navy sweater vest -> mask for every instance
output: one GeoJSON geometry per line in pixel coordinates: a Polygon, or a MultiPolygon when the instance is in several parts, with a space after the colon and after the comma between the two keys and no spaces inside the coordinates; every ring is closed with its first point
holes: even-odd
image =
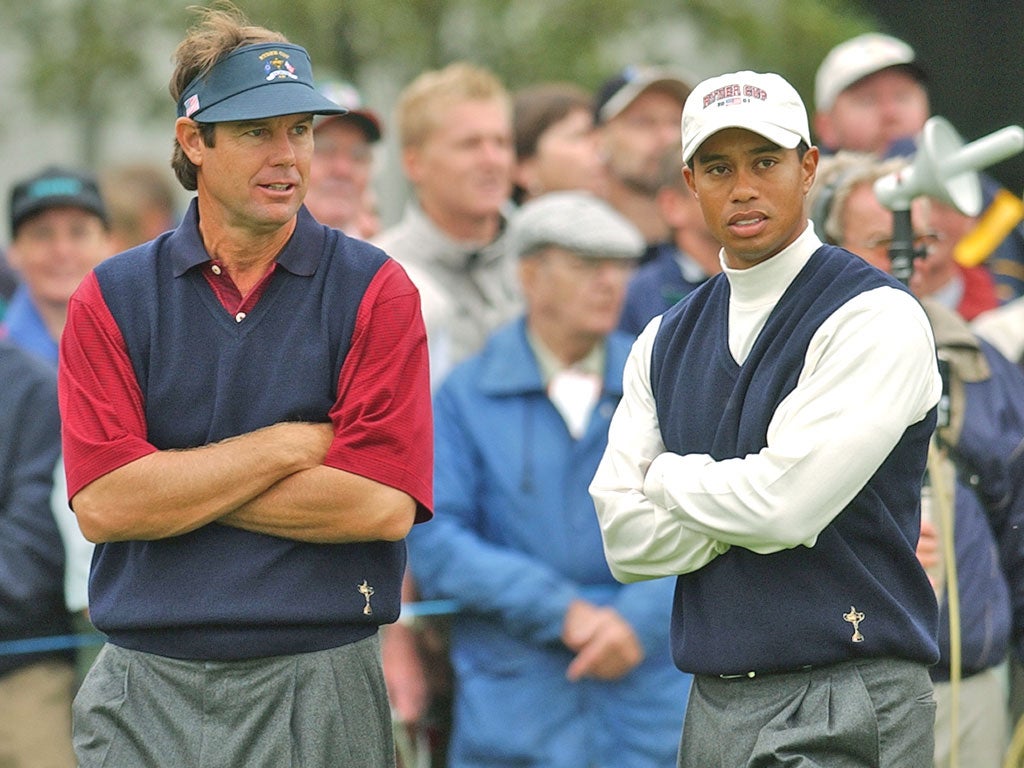
{"type": "MultiPolygon", "coordinates": [[[[821,533],[816,544],[763,555],[735,546],[700,570],[678,577],[671,636],[675,661],[682,670],[700,674],[736,674],[788,670],[864,657],[893,657],[935,663],[937,612],[934,595],[914,553],[919,527],[919,499],[929,437],[935,425],[934,409],[927,419],[909,427],[893,451],[855,499],[821,533]],[[854,642],[855,627],[850,620],[859,612],[862,640],[854,642]]],[[[682,455],[701,452],[719,461],[756,453],[766,446],[768,427],[777,405],[795,388],[810,340],[824,320],[855,295],[883,285],[903,286],[837,247],[824,246],[815,253],[776,305],[743,365],[737,365],[728,348],[729,284],[723,275],[711,280],[666,314],[655,341],[651,377],[663,439],[667,450],[682,455]]]]}
{"type": "MultiPolygon", "coordinates": [[[[121,332],[142,394],[150,442],[159,449],[190,449],[286,420],[327,422],[364,292],[387,257],[382,251],[316,223],[302,210],[295,234],[284,250],[316,254],[314,274],[302,276],[279,266],[266,290],[244,321],[240,323],[221,305],[198,267],[182,272],[180,255],[202,249],[191,214],[177,231],[104,262],[96,271],[103,296],[121,332]]],[[[92,619],[117,645],[171,657],[215,660],[260,657],[322,650],[364,638],[398,617],[405,552],[404,541],[329,545],[304,543],[212,524],[184,535],[160,540],[107,543],[97,547],[90,584],[92,619]]]]}

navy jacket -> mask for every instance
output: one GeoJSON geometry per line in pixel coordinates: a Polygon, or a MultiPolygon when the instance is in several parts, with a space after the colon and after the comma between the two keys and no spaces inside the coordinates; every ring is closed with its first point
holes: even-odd
{"type": "MultiPolygon", "coordinates": [[[[9,343],[0,341],[0,640],[8,641],[69,634],[71,623],[64,604],[64,554],[60,535],[50,508],[53,472],[60,448],[60,431],[56,391],[56,375],[51,367],[9,343]]],[[[0,656],[0,675],[49,656],[71,657],[69,653],[0,656]]]]}
{"type": "MultiPolygon", "coordinates": [[[[961,657],[963,674],[969,675],[1003,662],[1012,644],[1019,656],[1024,659],[1024,373],[989,344],[973,336],[965,324],[951,312],[926,301],[924,306],[932,323],[940,352],[950,360],[954,392],[962,386],[962,397],[953,396],[954,422],[957,426],[950,453],[956,468],[954,537],[961,612],[961,657]]],[[[933,679],[944,680],[949,676],[949,628],[948,601],[945,594],[940,604],[940,662],[932,670],[933,679]]],[[[940,429],[939,436],[944,437],[947,431],[940,429]]]]}

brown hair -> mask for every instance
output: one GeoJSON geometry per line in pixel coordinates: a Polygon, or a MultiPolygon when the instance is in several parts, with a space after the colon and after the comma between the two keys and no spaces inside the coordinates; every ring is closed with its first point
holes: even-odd
{"type": "MultiPolygon", "coordinates": [[[[592,111],[592,100],[590,95],[578,85],[566,82],[547,82],[526,87],[516,92],[513,98],[513,132],[514,146],[517,162],[521,162],[536,155],[541,138],[550,127],[559,122],[575,111],[581,110],[590,115],[592,111]]],[[[518,204],[523,202],[527,191],[515,183],[512,193],[512,200],[518,204]]]]}
{"type": "Polygon", "coordinates": [[[513,103],[513,121],[515,148],[517,160],[527,159],[535,155],[540,139],[549,127],[561,121],[571,113],[581,109],[589,113],[591,109],[592,100],[589,94],[579,86],[571,83],[551,82],[529,86],[515,93],[513,103]]]}
{"type": "MultiPolygon", "coordinates": [[[[176,103],[189,84],[197,77],[208,73],[219,60],[236,49],[247,45],[270,42],[289,42],[282,34],[250,23],[231,2],[217,2],[213,7],[190,6],[189,10],[197,15],[197,20],[189,29],[185,37],[178,45],[173,56],[175,66],[169,85],[170,95],[176,103]]],[[[193,191],[197,188],[197,170],[175,139],[170,166],[185,189],[193,191]]],[[[202,140],[206,146],[214,146],[214,124],[198,123],[202,140]]]]}

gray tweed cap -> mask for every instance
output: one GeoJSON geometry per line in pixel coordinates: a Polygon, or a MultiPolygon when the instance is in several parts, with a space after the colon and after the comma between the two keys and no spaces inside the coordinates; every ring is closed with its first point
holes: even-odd
{"type": "Polygon", "coordinates": [[[565,249],[584,257],[638,259],[646,248],[643,237],[633,224],[604,201],[590,193],[581,191],[559,191],[547,193],[524,204],[513,216],[510,223],[509,242],[512,255],[520,258],[528,256],[544,248],[553,246],[565,249]]]}

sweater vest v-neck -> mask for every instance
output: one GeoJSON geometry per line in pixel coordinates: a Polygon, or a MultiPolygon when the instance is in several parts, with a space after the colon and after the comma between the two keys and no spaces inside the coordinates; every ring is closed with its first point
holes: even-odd
{"type": "MultiPolygon", "coordinates": [[[[671,636],[675,661],[682,670],[702,674],[738,674],[796,669],[857,658],[889,656],[933,663],[937,657],[935,600],[915,556],[920,490],[929,437],[935,425],[934,412],[909,428],[862,491],[821,533],[814,547],[801,546],[764,556],[736,545],[700,570],[678,577],[671,636]],[[871,632],[856,642],[848,614],[855,608],[869,619],[871,632]]],[[[798,383],[811,339],[826,319],[857,294],[883,286],[904,287],[841,249],[824,245],[815,252],[775,305],[742,365],[733,360],[728,341],[730,286],[724,275],[711,280],[665,314],[654,344],[650,377],[665,449],[678,454],[706,454],[718,461],[755,454],[766,447],[768,428],[777,407],[798,383]]]]}
{"type": "MultiPolygon", "coordinates": [[[[240,323],[221,305],[197,264],[185,269],[180,255],[201,249],[193,215],[176,231],[100,264],[95,274],[106,305],[120,330],[142,397],[148,440],[159,450],[193,448],[285,421],[325,422],[338,396],[339,373],[348,354],[364,294],[388,257],[381,250],[320,225],[303,213],[288,249],[300,249],[314,266],[292,272],[280,262],[263,295],[240,323]]],[[[313,544],[265,535],[214,523],[179,536],[151,541],[110,542],[97,546],[90,586],[92,612],[115,645],[176,658],[223,660],[301,653],[331,648],[367,637],[399,615],[401,580],[405,565],[405,542],[365,542],[354,544],[313,544]]]]}

